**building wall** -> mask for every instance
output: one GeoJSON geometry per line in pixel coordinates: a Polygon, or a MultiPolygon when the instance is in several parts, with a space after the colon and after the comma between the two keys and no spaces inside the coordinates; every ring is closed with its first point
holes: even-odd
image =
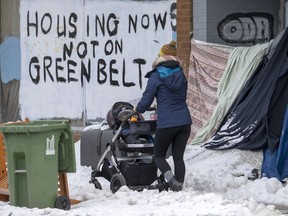
{"type": "Polygon", "coordinates": [[[255,43],[268,41],[276,36],[281,29],[279,20],[283,20],[279,16],[281,0],[276,1],[274,0],[193,0],[193,14],[194,18],[193,29],[193,37],[199,40],[216,43],[234,45],[245,44],[250,45],[255,43]]]}

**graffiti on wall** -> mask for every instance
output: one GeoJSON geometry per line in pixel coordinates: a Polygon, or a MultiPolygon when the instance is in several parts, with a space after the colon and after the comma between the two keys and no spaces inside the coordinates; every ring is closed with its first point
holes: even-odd
{"type": "Polygon", "coordinates": [[[231,14],[226,17],[218,24],[217,28],[219,36],[222,40],[228,43],[250,43],[255,44],[261,42],[267,42],[274,38],[273,31],[273,25],[274,19],[272,15],[267,13],[261,13],[256,12],[252,13],[235,13],[231,14]]]}
{"type": "Polygon", "coordinates": [[[21,77],[20,100],[22,117],[35,118],[59,117],[80,118],[83,110],[87,111],[87,118],[92,119],[105,116],[113,103],[120,100],[130,101],[140,98],[147,81],[144,77],[149,70],[163,43],[167,43],[171,40],[176,29],[175,0],[151,2],[115,1],[105,1],[97,0],[91,1],[75,0],[72,5],[69,0],[65,0],[55,9],[53,2],[58,5],[58,0],[40,1],[22,0],[20,9],[21,47],[21,77]]]}
{"type": "MultiPolygon", "coordinates": [[[[135,82],[127,82],[125,67],[125,59],[123,59],[122,75],[119,80],[114,80],[113,75],[119,73],[118,69],[114,68],[117,60],[115,56],[123,54],[123,49],[130,44],[123,42],[125,40],[121,37],[114,40],[112,38],[118,34],[119,30],[119,20],[115,13],[103,14],[99,16],[95,15],[93,18],[87,15],[84,24],[86,26],[85,33],[86,38],[92,35],[96,39],[82,41],[72,41],[71,39],[79,38],[79,32],[77,28],[79,17],[77,13],[72,13],[67,16],[63,15],[61,18],[58,14],[55,21],[50,13],[45,13],[40,18],[37,10],[33,15],[27,10],[27,20],[26,31],[24,37],[33,37],[37,39],[50,34],[53,30],[52,25],[56,26],[54,30],[58,40],[65,39],[62,47],[58,47],[61,55],[46,55],[41,58],[37,55],[31,56],[28,69],[30,78],[33,83],[37,85],[40,83],[40,79],[43,79],[44,83],[51,82],[61,83],[81,82],[81,87],[83,87],[84,78],[88,84],[91,79],[91,64],[97,65],[96,70],[96,74],[97,83],[101,85],[107,82],[112,86],[120,86],[119,82],[122,81],[122,86],[127,87],[135,86],[135,82]],[[99,51],[100,41],[96,38],[101,37],[107,37],[107,40],[103,42],[103,46],[101,52],[106,56],[114,55],[113,59],[97,58],[99,51]],[[80,67],[79,74],[73,69],[78,67],[78,63],[80,67]],[[76,57],[72,57],[72,52],[75,52],[76,57]],[[96,58],[96,62],[91,62],[96,58]],[[92,31],[92,25],[94,28],[92,31]]],[[[150,17],[148,14],[136,15],[127,14],[128,19],[127,26],[127,34],[137,34],[140,28],[145,29],[152,29],[157,32],[160,29],[165,29],[167,24],[167,12],[162,13],[153,13],[150,17]]],[[[147,64],[145,58],[134,58],[130,63],[136,64],[139,71],[139,86],[142,90],[142,76],[141,65],[147,64]]]]}

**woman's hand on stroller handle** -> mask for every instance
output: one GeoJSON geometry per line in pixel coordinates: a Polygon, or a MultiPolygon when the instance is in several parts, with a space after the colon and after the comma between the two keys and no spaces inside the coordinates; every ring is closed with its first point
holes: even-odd
{"type": "Polygon", "coordinates": [[[134,111],[134,108],[133,110],[129,110],[131,111],[126,115],[121,124],[121,126],[124,126],[127,121],[132,119],[134,116],[138,116],[138,112],[134,111]]]}
{"type": "MultiPolygon", "coordinates": [[[[152,106],[147,109],[146,111],[156,111],[157,109],[157,105],[156,104],[152,106]]],[[[137,112],[136,107],[133,107],[133,111],[136,112],[137,112]]]]}

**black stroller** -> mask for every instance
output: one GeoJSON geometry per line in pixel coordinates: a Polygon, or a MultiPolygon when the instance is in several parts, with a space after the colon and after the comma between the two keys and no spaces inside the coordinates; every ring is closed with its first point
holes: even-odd
{"type": "Polygon", "coordinates": [[[114,193],[119,190],[119,188],[125,185],[132,190],[142,191],[144,189],[158,189],[159,191],[168,190],[168,186],[164,179],[163,175],[157,176],[157,167],[154,161],[153,153],[154,141],[153,135],[154,135],[156,128],[156,120],[144,120],[142,115],[133,111],[133,107],[130,103],[124,102],[116,102],[107,115],[107,121],[114,134],[112,141],[106,144],[106,148],[98,162],[96,169],[92,170],[90,183],[93,183],[97,189],[103,189],[96,177],[103,177],[110,182],[110,190],[114,193]]]}

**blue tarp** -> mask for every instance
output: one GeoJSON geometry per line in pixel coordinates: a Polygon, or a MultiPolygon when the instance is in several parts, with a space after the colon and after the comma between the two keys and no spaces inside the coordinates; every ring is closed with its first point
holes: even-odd
{"type": "Polygon", "coordinates": [[[275,177],[281,181],[282,180],[288,177],[288,107],[287,105],[283,126],[282,133],[280,139],[279,146],[272,152],[270,148],[265,149],[264,152],[264,156],[262,168],[262,177],[266,177],[270,178],[275,177]]]}

